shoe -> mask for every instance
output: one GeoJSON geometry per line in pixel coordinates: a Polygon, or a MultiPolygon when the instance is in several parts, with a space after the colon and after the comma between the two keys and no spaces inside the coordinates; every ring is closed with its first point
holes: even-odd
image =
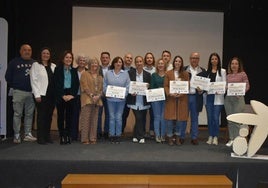
{"type": "Polygon", "coordinates": [[[65,144],[71,144],[71,138],[68,136],[66,136],[66,138],[65,142],[66,140],[65,144]]]}
{"type": "Polygon", "coordinates": [[[138,141],[138,139],[136,138],[134,138],[131,140],[135,143],[139,142],[138,141]]]}
{"type": "Polygon", "coordinates": [[[43,141],[44,140],[40,141],[42,140],[37,140],[37,143],[41,145],[47,145],[47,142],[43,141]]]}
{"type": "Polygon", "coordinates": [[[214,145],[218,145],[218,139],[219,138],[215,137],[214,136],[212,144],[214,145]]]}
{"type": "Polygon", "coordinates": [[[232,146],[234,141],[233,140],[229,140],[227,144],[226,142],[226,146],[228,147],[231,147],[232,146]]]}
{"type": "Polygon", "coordinates": [[[50,144],[53,144],[54,142],[53,143],[52,139],[47,139],[46,142],[50,144]]]}
{"type": "Polygon", "coordinates": [[[22,143],[21,142],[21,140],[20,136],[16,137],[17,136],[14,136],[13,143],[18,144],[22,143]]]}
{"type": "Polygon", "coordinates": [[[60,138],[60,145],[62,145],[66,144],[65,139],[64,135],[63,137],[62,135],[60,138]]]}
{"type": "Polygon", "coordinates": [[[157,143],[161,143],[161,139],[158,135],[157,137],[156,135],[155,140],[157,143]]]}
{"type": "Polygon", "coordinates": [[[144,144],[145,143],[145,139],[143,138],[139,140],[140,145],[141,144],[144,144]]]}
{"type": "Polygon", "coordinates": [[[213,140],[212,136],[209,136],[208,141],[206,143],[210,145],[212,144],[213,140]]]}
{"type": "Polygon", "coordinates": [[[121,139],[120,136],[116,136],[115,141],[116,144],[120,144],[121,143],[121,139]]]}
{"type": "Polygon", "coordinates": [[[192,139],[191,141],[192,145],[198,145],[199,144],[197,139],[192,139]]]}
{"type": "Polygon", "coordinates": [[[173,146],[174,145],[173,138],[174,137],[168,137],[168,144],[169,146],[173,146]]]}
{"type": "Polygon", "coordinates": [[[23,140],[25,141],[29,141],[32,142],[37,140],[37,138],[35,138],[31,133],[27,133],[29,134],[26,134],[23,140]]]}
{"type": "Polygon", "coordinates": [[[176,136],[175,139],[175,144],[179,146],[180,145],[181,145],[180,139],[179,136],[176,136]]]}
{"type": "Polygon", "coordinates": [[[161,138],[160,136],[161,142],[165,142],[166,140],[165,141],[165,136],[162,136],[161,138]]]}
{"type": "Polygon", "coordinates": [[[87,145],[91,144],[90,143],[89,141],[85,141],[83,142],[82,143],[82,144],[87,145]]]}
{"type": "Polygon", "coordinates": [[[181,144],[184,144],[185,140],[186,139],[181,138],[180,141],[181,144]]]}

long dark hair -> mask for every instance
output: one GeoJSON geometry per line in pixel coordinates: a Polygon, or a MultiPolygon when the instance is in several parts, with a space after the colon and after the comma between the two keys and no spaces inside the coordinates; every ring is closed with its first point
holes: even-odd
{"type": "Polygon", "coordinates": [[[212,65],[211,60],[212,56],[216,56],[218,58],[217,71],[220,77],[221,75],[221,60],[219,55],[215,52],[213,53],[211,53],[209,57],[208,64],[208,70],[207,68],[208,73],[211,73],[212,69],[212,65]]]}
{"type": "Polygon", "coordinates": [[[50,53],[50,57],[48,61],[48,66],[52,65],[51,64],[51,58],[52,54],[51,53],[51,49],[48,47],[45,47],[41,48],[39,56],[39,61],[38,62],[39,64],[43,64],[42,61],[42,53],[44,50],[48,50],[50,53]]]}

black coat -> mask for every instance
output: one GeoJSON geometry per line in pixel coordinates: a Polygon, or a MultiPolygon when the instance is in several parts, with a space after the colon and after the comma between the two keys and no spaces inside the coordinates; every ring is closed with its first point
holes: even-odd
{"type": "MultiPolygon", "coordinates": [[[[64,91],[64,68],[63,64],[61,64],[56,67],[54,72],[55,88],[56,103],[60,103],[62,100],[63,95],[65,94],[64,91]]],[[[71,82],[70,95],[72,95],[75,97],[77,96],[79,87],[80,84],[78,75],[77,70],[77,68],[73,68],[70,70],[71,74],[71,82]]]]}

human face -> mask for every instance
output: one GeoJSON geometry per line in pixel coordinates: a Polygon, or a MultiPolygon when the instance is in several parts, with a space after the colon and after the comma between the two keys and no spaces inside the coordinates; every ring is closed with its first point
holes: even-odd
{"type": "Polygon", "coordinates": [[[165,66],[166,66],[164,61],[162,59],[160,60],[159,61],[157,65],[158,72],[159,71],[164,71],[165,70],[165,66]]]}
{"type": "Polygon", "coordinates": [[[141,57],[137,57],[135,60],[135,65],[137,70],[143,70],[144,65],[143,58],[141,57]]]}
{"type": "Polygon", "coordinates": [[[219,60],[217,56],[213,55],[212,57],[211,55],[211,60],[210,61],[213,67],[217,67],[218,63],[219,60]]]}
{"type": "Polygon", "coordinates": [[[174,66],[174,70],[179,70],[182,65],[182,59],[178,57],[175,59],[174,66]]]}
{"type": "Polygon", "coordinates": [[[121,59],[117,59],[119,60],[114,64],[115,69],[118,70],[122,69],[122,67],[123,63],[121,59]]]}
{"type": "Polygon", "coordinates": [[[231,63],[230,67],[232,72],[235,73],[237,73],[239,69],[239,62],[235,59],[234,58],[231,62],[231,63]]]}
{"type": "Polygon", "coordinates": [[[164,61],[167,65],[169,63],[171,59],[171,56],[168,52],[164,52],[162,55],[163,62],[164,61]]]}
{"type": "Polygon", "coordinates": [[[90,65],[90,70],[95,71],[97,70],[99,65],[97,60],[93,60],[90,65]]]}
{"type": "Polygon", "coordinates": [[[190,55],[190,65],[194,68],[195,68],[200,65],[199,64],[200,57],[199,53],[195,53],[197,52],[193,53],[190,55]]]}
{"type": "Polygon", "coordinates": [[[51,57],[50,52],[48,49],[44,49],[41,53],[41,61],[44,63],[48,62],[50,58],[51,57]]]}
{"type": "Polygon", "coordinates": [[[26,60],[30,60],[32,55],[32,49],[30,45],[25,44],[21,46],[20,50],[20,54],[22,58],[22,59],[26,60]]]}
{"type": "Polygon", "coordinates": [[[66,66],[69,67],[69,65],[70,67],[73,61],[73,59],[72,54],[68,53],[64,56],[63,62],[65,67],[66,66]]]}
{"type": "Polygon", "coordinates": [[[130,67],[133,61],[133,58],[131,54],[126,54],[124,57],[124,62],[125,66],[129,67],[129,65],[130,67]]]}
{"type": "Polygon", "coordinates": [[[153,62],[154,58],[152,54],[148,53],[145,58],[146,65],[151,66],[153,65],[153,62]]]}
{"type": "Polygon", "coordinates": [[[80,57],[78,60],[78,67],[82,69],[85,68],[86,64],[86,58],[84,57],[80,57]]]}
{"type": "Polygon", "coordinates": [[[110,61],[110,56],[107,54],[102,54],[100,58],[100,59],[102,66],[106,67],[107,66],[109,65],[110,61]]]}

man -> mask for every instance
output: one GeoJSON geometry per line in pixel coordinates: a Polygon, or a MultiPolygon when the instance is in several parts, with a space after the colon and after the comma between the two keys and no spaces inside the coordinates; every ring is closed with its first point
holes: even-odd
{"type": "Polygon", "coordinates": [[[21,120],[24,111],[24,124],[23,122],[24,130],[24,141],[36,141],[37,139],[33,136],[31,132],[32,130],[33,116],[35,108],[34,98],[33,98],[31,85],[30,82],[30,77],[29,73],[32,65],[35,61],[31,58],[32,54],[32,47],[28,44],[23,44],[20,49],[20,57],[15,57],[17,58],[12,59],[8,65],[5,76],[7,83],[12,90],[13,88],[13,108],[14,112],[13,119],[13,123],[14,137],[13,142],[17,144],[21,143],[20,129],[21,127],[21,120]]]}
{"type": "MultiPolygon", "coordinates": [[[[201,112],[203,107],[203,96],[198,89],[191,87],[190,88],[189,95],[188,101],[189,99],[189,107],[191,122],[191,143],[194,145],[198,145],[198,127],[199,123],[198,120],[199,112],[201,112]]],[[[190,54],[190,65],[186,66],[185,69],[190,75],[190,79],[191,79],[196,75],[201,72],[205,71],[205,69],[199,66],[200,54],[196,52],[194,52],[190,54]]],[[[185,142],[184,141],[184,137],[182,135],[181,137],[181,143],[185,142]]],[[[180,133],[183,135],[185,135],[185,133],[180,133]]]]}
{"type": "MultiPolygon", "coordinates": [[[[124,67],[125,71],[128,71],[133,69],[133,70],[136,68],[132,67],[133,57],[131,53],[126,53],[124,57],[124,67]]],[[[128,115],[129,117],[130,107],[129,109],[126,102],[122,118],[122,133],[124,133],[124,130],[126,126],[128,115]]]]}
{"type": "Polygon", "coordinates": [[[170,70],[174,69],[173,68],[172,62],[171,59],[171,52],[167,50],[165,50],[161,53],[163,54],[161,55],[164,62],[165,62],[167,69],[167,71],[170,70]]]}
{"type": "MultiPolygon", "coordinates": [[[[98,137],[99,138],[104,137],[102,138],[108,139],[109,135],[109,114],[106,97],[104,96],[102,96],[103,106],[99,108],[98,123],[97,133],[98,137]],[[104,110],[105,115],[104,126],[102,130],[102,118],[103,108],[104,110]]],[[[100,56],[101,65],[100,68],[100,76],[101,74],[104,78],[106,73],[109,70],[110,62],[111,61],[110,54],[109,52],[102,52],[100,56]]]]}

